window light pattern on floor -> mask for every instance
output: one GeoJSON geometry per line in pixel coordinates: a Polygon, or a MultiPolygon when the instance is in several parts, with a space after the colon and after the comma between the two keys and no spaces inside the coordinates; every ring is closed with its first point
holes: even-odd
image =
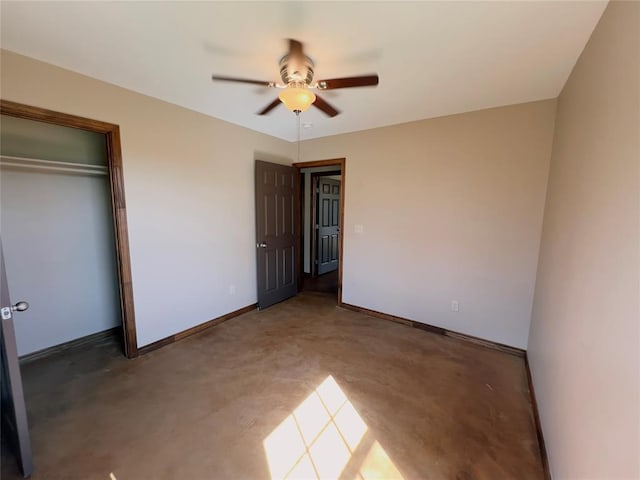
{"type": "Polygon", "coordinates": [[[367,426],[332,376],[328,376],[263,442],[272,480],[281,479],[293,480],[306,479],[375,480],[379,479],[392,480],[402,480],[402,476],[379,443],[373,438],[367,426]]]}

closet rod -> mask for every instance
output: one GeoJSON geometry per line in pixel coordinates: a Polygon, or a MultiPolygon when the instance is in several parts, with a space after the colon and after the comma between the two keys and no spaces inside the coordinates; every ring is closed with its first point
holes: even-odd
{"type": "Polygon", "coordinates": [[[94,175],[102,176],[103,175],[108,175],[108,169],[106,166],[87,164],[68,162],[62,162],[29,158],[2,155],[0,158],[0,167],[11,167],[23,169],[30,169],[44,171],[71,173],[94,175]]]}

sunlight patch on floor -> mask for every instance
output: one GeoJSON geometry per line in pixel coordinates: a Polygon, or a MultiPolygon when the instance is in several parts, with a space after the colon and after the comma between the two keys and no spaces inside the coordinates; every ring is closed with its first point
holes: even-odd
{"type": "Polygon", "coordinates": [[[402,480],[402,476],[380,444],[371,437],[367,426],[332,376],[328,376],[263,442],[272,480],[281,479],[333,479],[362,480],[393,479],[402,480]],[[363,441],[366,435],[369,441],[363,441]]]}

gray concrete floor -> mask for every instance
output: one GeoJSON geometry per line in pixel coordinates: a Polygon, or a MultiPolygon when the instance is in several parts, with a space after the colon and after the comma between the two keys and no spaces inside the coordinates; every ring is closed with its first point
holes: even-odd
{"type": "MultiPolygon", "coordinates": [[[[542,468],[522,358],[335,307],[335,296],[308,292],[264,311],[252,312],[134,360],[125,360],[115,342],[104,342],[33,362],[22,368],[35,462],[34,479],[111,479],[200,479],[338,478],[343,479],[543,479],[542,468]]],[[[18,478],[15,463],[3,456],[2,479],[18,478]]]]}

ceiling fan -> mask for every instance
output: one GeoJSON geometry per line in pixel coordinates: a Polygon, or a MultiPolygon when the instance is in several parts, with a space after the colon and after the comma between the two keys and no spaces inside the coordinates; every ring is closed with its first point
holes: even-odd
{"type": "Polygon", "coordinates": [[[280,61],[280,75],[283,83],[272,82],[216,75],[212,75],[212,80],[244,83],[282,89],[278,97],[271,103],[256,114],[265,115],[282,103],[290,110],[297,114],[308,109],[312,104],[330,117],[334,117],[341,112],[310,90],[329,90],[378,85],[379,79],[377,74],[361,76],[329,79],[313,82],[314,62],[304,54],[302,43],[296,40],[289,39],[289,51],[280,61]]]}

